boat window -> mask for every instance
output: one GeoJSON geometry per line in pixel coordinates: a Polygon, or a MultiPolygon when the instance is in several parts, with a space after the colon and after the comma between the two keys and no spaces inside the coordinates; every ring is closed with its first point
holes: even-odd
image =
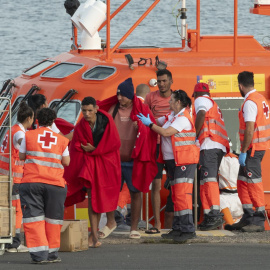
{"type": "Polygon", "coordinates": [[[75,72],[80,69],[83,65],[81,64],[65,63],[61,63],[57,65],[42,73],[41,77],[59,78],[64,78],[75,72]]]}
{"type": "Polygon", "coordinates": [[[103,66],[97,66],[85,72],[82,77],[87,80],[104,80],[111,76],[116,72],[116,68],[115,67],[103,66]]]}
{"type": "MultiPolygon", "coordinates": [[[[80,102],[76,101],[69,101],[65,103],[63,104],[65,105],[58,107],[60,108],[56,111],[57,113],[57,117],[65,120],[74,125],[75,125],[80,109],[80,102]]],[[[50,107],[52,107],[59,104],[57,103],[60,101],[55,101],[50,104],[50,107]]],[[[57,106],[56,107],[57,109],[57,106]]]]}
{"type": "Polygon", "coordinates": [[[56,61],[46,60],[44,61],[43,61],[32,67],[24,71],[23,74],[31,76],[47,68],[52,65],[56,61]]]}

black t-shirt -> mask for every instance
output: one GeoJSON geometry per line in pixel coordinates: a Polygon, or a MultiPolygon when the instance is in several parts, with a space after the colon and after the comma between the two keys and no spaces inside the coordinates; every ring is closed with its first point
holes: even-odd
{"type": "Polygon", "coordinates": [[[96,126],[95,130],[92,133],[94,143],[94,147],[97,147],[100,141],[101,140],[104,133],[106,127],[109,121],[107,117],[103,114],[99,112],[97,112],[96,126]]]}

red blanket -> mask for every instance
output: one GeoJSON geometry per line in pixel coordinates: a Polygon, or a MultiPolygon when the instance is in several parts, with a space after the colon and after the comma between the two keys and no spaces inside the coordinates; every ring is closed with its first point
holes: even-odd
{"type": "Polygon", "coordinates": [[[88,181],[88,183],[91,187],[91,198],[93,210],[98,213],[109,212],[116,209],[121,185],[121,170],[119,149],[121,144],[118,132],[111,116],[105,112],[100,110],[98,111],[107,116],[109,120],[102,138],[95,150],[91,152],[85,152],[81,147],[81,143],[86,145],[87,141],[93,145],[92,131],[88,122],[83,117],[75,127],[72,141],[70,147],[70,153],[71,161],[69,166],[65,170],[64,176],[67,182],[68,190],[65,206],[69,206],[82,201],[85,199],[84,181],[88,181]]]}
{"type": "MultiPolygon", "coordinates": [[[[134,95],[133,102],[133,106],[132,111],[130,117],[132,121],[137,121],[138,125],[138,129],[137,138],[135,143],[135,147],[132,153],[132,157],[134,162],[132,177],[133,186],[142,192],[148,192],[150,185],[157,173],[156,156],[156,148],[157,134],[147,127],[138,119],[137,114],[142,113],[146,116],[149,114],[152,121],[155,123],[155,120],[148,106],[144,104],[134,95]]],[[[117,95],[97,103],[102,110],[108,111],[114,104],[118,103],[117,95]]]]}
{"type": "Polygon", "coordinates": [[[59,130],[65,135],[70,133],[74,128],[74,125],[61,118],[56,118],[54,122],[59,130]]]}

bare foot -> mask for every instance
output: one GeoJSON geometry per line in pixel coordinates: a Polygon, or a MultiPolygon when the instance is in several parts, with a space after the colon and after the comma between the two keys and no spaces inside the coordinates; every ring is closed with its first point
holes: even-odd
{"type": "Polygon", "coordinates": [[[89,244],[89,248],[97,248],[101,246],[103,244],[101,242],[97,241],[96,244],[89,244]]]}
{"type": "Polygon", "coordinates": [[[94,248],[96,248],[102,245],[102,243],[98,241],[98,239],[93,237],[93,236],[91,233],[88,240],[89,247],[94,248]]]}

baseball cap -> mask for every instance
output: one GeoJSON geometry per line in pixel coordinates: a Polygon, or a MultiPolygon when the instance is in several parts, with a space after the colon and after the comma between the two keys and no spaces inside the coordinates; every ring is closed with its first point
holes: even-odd
{"type": "Polygon", "coordinates": [[[209,88],[208,84],[204,83],[197,83],[194,88],[194,92],[192,96],[193,97],[194,97],[194,93],[197,92],[208,92],[209,94],[209,88]]]}

